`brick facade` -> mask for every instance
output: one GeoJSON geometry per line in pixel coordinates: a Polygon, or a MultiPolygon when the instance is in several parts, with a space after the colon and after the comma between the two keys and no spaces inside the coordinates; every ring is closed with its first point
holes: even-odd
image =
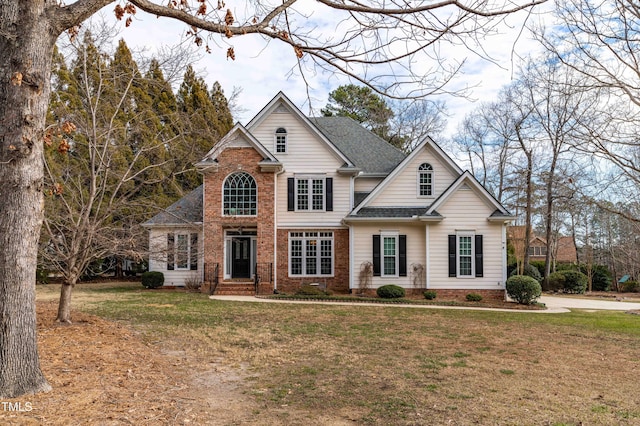
{"type": "Polygon", "coordinates": [[[318,283],[335,293],[345,294],[349,292],[349,233],[348,229],[322,229],[321,231],[325,232],[329,231],[333,232],[334,244],[333,261],[334,259],[334,275],[331,277],[289,277],[289,232],[299,232],[310,231],[310,229],[279,229],[277,232],[277,245],[278,249],[277,262],[277,283],[278,291],[288,293],[295,292],[302,284],[318,283]]]}
{"type": "Polygon", "coordinates": [[[257,230],[257,246],[256,263],[273,263],[274,233],[274,172],[263,172],[258,164],[263,158],[254,148],[243,148],[229,147],[222,151],[217,159],[219,166],[217,171],[204,172],[204,211],[203,215],[204,225],[204,262],[209,265],[220,264],[219,278],[222,279],[224,267],[224,238],[226,229],[245,229],[249,228],[257,230]],[[257,216],[224,216],[222,210],[223,184],[227,177],[234,172],[243,171],[249,174],[255,179],[257,187],[257,216]]]}

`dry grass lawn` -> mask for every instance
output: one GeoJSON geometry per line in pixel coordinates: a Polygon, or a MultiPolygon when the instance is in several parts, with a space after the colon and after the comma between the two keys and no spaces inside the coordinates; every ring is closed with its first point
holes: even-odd
{"type": "Polygon", "coordinates": [[[640,424],[640,316],[619,312],[574,312],[567,314],[514,313],[399,308],[394,306],[372,307],[219,302],[194,293],[145,290],[135,285],[87,286],[76,288],[74,324],[70,326],[53,325],[56,288],[39,287],[39,316],[42,365],[54,391],[15,400],[34,406],[30,412],[0,412],[0,424],[108,424],[319,425],[453,425],[492,424],[519,425],[640,424]]]}

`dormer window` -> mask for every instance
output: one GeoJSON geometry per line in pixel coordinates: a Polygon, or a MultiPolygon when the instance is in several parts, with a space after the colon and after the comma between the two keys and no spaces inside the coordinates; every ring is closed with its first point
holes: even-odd
{"type": "Polygon", "coordinates": [[[421,197],[429,197],[433,196],[433,167],[428,163],[424,163],[419,166],[418,171],[418,195],[421,197]]]}
{"type": "Polygon", "coordinates": [[[287,151],[287,130],[281,127],[276,130],[275,135],[276,154],[277,153],[286,153],[287,151]]]}

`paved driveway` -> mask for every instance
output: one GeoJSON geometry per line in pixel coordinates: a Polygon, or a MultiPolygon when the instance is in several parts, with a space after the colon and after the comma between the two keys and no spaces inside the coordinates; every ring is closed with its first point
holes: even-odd
{"type": "Polygon", "coordinates": [[[587,299],[572,297],[546,296],[544,295],[540,297],[539,301],[546,304],[549,309],[562,308],[586,309],[601,310],[617,310],[621,311],[636,310],[640,310],[640,303],[611,300],[587,299]]]}

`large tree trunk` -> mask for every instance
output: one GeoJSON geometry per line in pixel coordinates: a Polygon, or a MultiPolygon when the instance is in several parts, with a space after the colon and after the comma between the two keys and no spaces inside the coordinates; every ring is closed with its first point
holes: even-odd
{"type": "Polygon", "coordinates": [[[49,94],[49,79],[53,46],[57,37],[43,14],[45,1],[3,1],[0,5],[0,50],[2,57],[0,64],[0,399],[49,390],[49,386],[40,368],[37,346],[35,300],[35,277],[38,243],[43,217],[43,137],[49,94]]]}

